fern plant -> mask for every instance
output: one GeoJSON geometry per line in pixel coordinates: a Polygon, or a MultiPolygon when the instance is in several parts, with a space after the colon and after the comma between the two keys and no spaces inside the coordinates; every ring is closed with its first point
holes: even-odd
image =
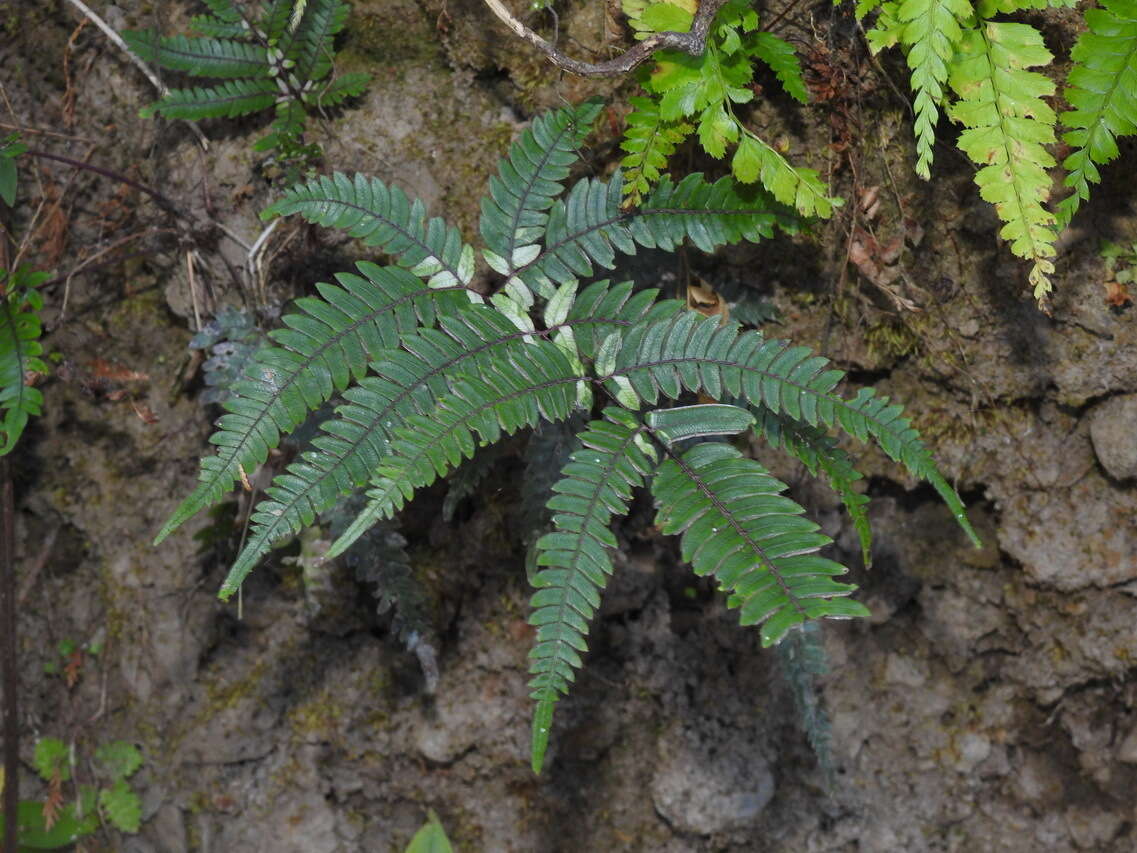
{"type": "Polygon", "coordinates": [[[254,145],[254,150],[280,149],[286,153],[297,150],[308,110],[335,106],[363,92],[370,80],[366,73],[352,73],[331,77],[335,35],[343,29],[350,8],[339,0],[266,0],[258,5],[230,0],[204,0],[210,12],[191,19],[191,28],[200,35],[163,37],[151,31],[125,31],[121,35],[139,56],[164,68],[190,76],[219,80],[215,85],[170,90],[161,99],[143,110],[143,116],[158,114],[168,118],[193,120],[251,115],[274,107],[276,116],[269,134],[254,145]]]}
{"type": "Polygon", "coordinates": [[[580,281],[640,247],[671,250],[688,240],[707,252],[728,243],[761,240],[792,219],[763,191],[693,174],[676,184],[664,177],[636,208],[621,207],[623,176],[564,183],[601,104],[591,101],[538,118],[511,148],[481,205],[482,258],[501,275],[501,287],[488,299],[471,289],[476,256],[457,231],[375,178],[335,175],[295,186],[265,216],[297,214],[313,222],[345,230],[393,259],[386,268],[364,262],[302,300],[245,368],[211,440],[219,452],[203,459],[199,484],[159,533],[158,542],[196,513],[221,499],[236,482],[266,460],[269,450],[335,393],[344,400],[305,452],[275,479],[253,514],[250,533],[219,594],[227,600],[269,549],[292,536],[347,493],[365,489],[366,503],[328,552],[341,554],[378,521],[392,517],[418,490],[452,471],[481,447],[525,428],[591,414],[551,491],[552,530],[537,541],[532,623],[538,630],[531,657],[534,770],[542,767],[554,708],[581,665],[590,621],[612,569],[613,520],[624,513],[634,488],[650,485],[661,529],[679,535],[683,554],[698,574],[713,576],[744,624],[759,626],[763,645],[773,645],[810,619],[863,617],[866,608],[849,597],[855,587],[837,580],[847,569],[819,553],[830,541],[761,465],[722,440],[754,428],[829,477],[861,526],[864,500],[851,489],[857,473],[827,435],[831,429],[871,442],[935,487],[973,540],[962,503],[897,405],[865,388],[848,398],[835,390],[843,374],[807,350],[686,309],[685,303],[622,283],[580,281]],[[722,402],[687,403],[697,395],[722,402]]]}
{"type": "Polygon", "coordinates": [[[45,374],[49,371],[41,358],[42,347],[38,340],[43,332],[38,313],[43,307],[42,298],[36,288],[50,277],[48,273],[21,266],[13,271],[0,270],[0,457],[12,451],[31,417],[40,414],[43,401],[41,392],[30,384],[35,374],[45,374]]]}
{"type": "Polygon", "coordinates": [[[1047,6],[1074,6],[1070,0],[905,0],[862,0],[856,12],[860,18],[879,5],[879,14],[867,38],[875,51],[898,44],[907,54],[915,100],[916,172],[926,180],[930,175],[936,124],[942,109],[964,127],[957,146],[980,167],[975,178],[982,197],[993,204],[1004,225],[1000,233],[1015,254],[1032,262],[1029,278],[1035,298],[1044,305],[1052,287],[1056,238],[1089,194],[1090,184],[1100,182],[1099,166],[1117,157],[1116,137],[1137,132],[1137,4],[1131,0],[1111,0],[1086,12],[1087,30],[1080,35],[1071,55],[1073,62],[1064,94],[1073,109],[1061,113],[1061,123],[1069,128],[1062,140],[1074,149],[1061,164],[1067,171],[1063,184],[1073,191],[1053,209],[1047,208],[1055,159],[1047,147],[1055,142],[1059,117],[1045,99],[1055,94],[1055,85],[1045,75],[1029,69],[1049,65],[1053,58],[1039,30],[1031,25],[994,19],[1000,14],[1047,6]]]}
{"type": "MultiPolygon", "coordinates": [[[[721,160],[732,147],[731,168],[734,177],[746,184],[760,182],[778,201],[797,209],[802,215],[828,217],[841,200],[830,197],[816,170],[795,166],[737,117],[735,108],[753,101],[753,62],[759,61],[770,67],[789,96],[802,103],[809,101],[800,65],[791,46],[772,34],[758,30],[758,15],[746,0],[729,0],[718,13],[704,53],[698,57],[674,50],[657,51],[653,67],[641,72],[638,79],[649,97],[634,97],[623,142],[624,192],[631,204],[638,204],[660,177],[674,149],[695,132],[704,151],[721,160]]],[[[696,9],[693,0],[624,0],[623,9],[638,38],[662,31],[689,32],[696,9]]]]}

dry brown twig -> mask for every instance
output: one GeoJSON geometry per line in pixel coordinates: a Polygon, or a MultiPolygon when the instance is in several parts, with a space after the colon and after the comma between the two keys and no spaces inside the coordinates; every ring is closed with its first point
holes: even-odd
{"type": "Polygon", "coordinates": [[[554,45],[537,34],[516,18],[501,0],[482,0],[492,12],[518,36],[545,54],[553,64],[565,71],[582,76],[612,76],[627,73],[650,58],[655,51],[668,48],[677,49],[692,55],[700,55],[704,52],[711,24],[719,9],[725,4],[726,0],[701,0],[690,31],[686,33],[668,31],[651,35],[643,41],[613,59],[598,63],[583,62],[564,55],[554,45]]]}

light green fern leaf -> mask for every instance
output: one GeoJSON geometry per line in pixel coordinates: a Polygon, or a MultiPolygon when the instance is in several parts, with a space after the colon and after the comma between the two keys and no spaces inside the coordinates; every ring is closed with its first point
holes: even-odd
{"type": "Polygon", "coordinates": [[[830,217],[834,208],[843,205],[843,199],[828,196],[827,188],[815,170],[792,165],[777,151],[762,139],[748,132],[743,132],[731,163],[732,172],[738,180],[744,183],[759,181],[779,201],[794,208],[804,216],[830,217]]]}
{"type": "Polygon", "coordinates": [[[802,104],[808,103],[809,99],[800,63],[792,46],[782,39],[768,32],[760,32],[753,35],[753,55],[769,66],[787,93],[802,104]]]}
{"type": "Polygon", "coordinates": [[[963,34],[961,23],[966,23],[973,12],[970,0],[905,0],[898,9],[897,16],[903,27],[901,39],[908,48],[907,62],[912,72],[911,85],[915,95],[915,131],[917,151],[916,173],[922,178],[929,179],[935,139],[935,130],[939,117],[939,108],[945,101],[945,87],[949,74],[949,67],[963,34]]]}
{"type": "Polygon", "coordinates": [[[544,760],[555,703],[568,689],[582,663],[580,654],[585,651],[588,628],[613,567],[609,552],[618,545],[609,527],[613,516],[625,514],[633,491],[654,468],[654,452],[637,441],[644,427],[629,412],[609,407],[603,421],[592,421],[579,437],[580,448],[571,454],[571,461],[561,470],[562,478],[552,487],[556,494],[548,503],[555,529],[537,541],[537,563],[541,568],[531,582],[537,590],[531,601],[533,612],[528,621],[537,628],[536,642],[530,654],[531,697],[535,702],[531,753],[533,770],[539,773],[544,760]]]}
{"type": "Polygon", "coordinates": [[[1055,113],[1043,98],[1054,94],[1054,84],[1043,75],[1025,69],[1050,63],[1052,58],[1036,28],[1024,24],[987,21],[974,30],[965,31],[951,69],[950,84],[961,100],[949,107],[950,116],[965,126],[957,144],[980,168],[975,178],[982,197],[993,204],[1004,225],[1000,233],[1016,255],[1033,262],[1029,278],[1036,299],[1042,300],[1051,289],[1050,276],[1054,269],[1055,241],[1054,216],[1044,208],[1051,182],[1046,170],[1054,165],[1054,159],[1044,146],[1054,142],[1055,113]]]}
{"type": "Polygon", "coordinates": [[[627,128],[620,146],[627,154],[621,161],[624,172],[623,194],[627,197],[627,203],[634,205],[641,203],[644,196],[659,180],[669,158],[694,129],[690,122],[666,122],[661,119],[657,103],[650,98],[632,97],[628,99],[634,110],[627,117],[627,128]]]}
{"type": "Polygon", "coordinates": [[[1102,0],[1101,8],[1088,9],[1085,16],[1088,30],[1080,35],[1071,53],[1074,64],[1067,78],[1066,99],[1074,109],[1061,114],[1062,123],[1072,129],[1063,134],[1063,140],[1075,149],[1062,164],[1067,171],[1065,185],[1074,191],[1058,205],[1057,214],[1059,229],[1070,223],[1082,200],[1089,198],[1090,184],[1100,182],[1099,165],[1110,162],[1118,156],[1116,137],[1137,134],[1137,0],[1102,0]]]}

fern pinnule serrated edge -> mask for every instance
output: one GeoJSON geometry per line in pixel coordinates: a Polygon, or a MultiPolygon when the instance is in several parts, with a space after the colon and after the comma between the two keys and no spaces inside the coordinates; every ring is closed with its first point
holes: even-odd
{"type": "Polygon", "coordinates": [[[538,629],[534,647],[529,653],[531,698],[536,702],[531,743],[531,761],[534,772],[540,773],[544,761],[555,702],[566,693],[582,663],[580,653],[587,650],[588,624],[600,603],[600,594],[613,570],[609,551],[618,545],[609,527],[613,515],[626,513],[632,492],[655,467],[654,450],[637,439],[645,429],[629,412],[611,407],[604,411],[604,420],[592,421],[579,436],[580,449],[574,450],[553,489],[556,494],[548,501],[555,529],[537,541],[537,564],[541,567],[531,582],[536,591],[531,600],[533,611],[528,621],[538,629]]]}
{"type": "Polygon", "coordinates": [[[445,287],[470,284],[475,270],[473,248],[464,243],[458,230],[436,217],[427,219],[425,207],[420,200],[411,201],[402,189],[360,174],[351,177],[338,172],[295,185],[261,214],[262,219],[297,214],[313,223],[342,230],[354,237],[395,257],[399,264],[428,279],[433,287],[445,287]]]}
{"type": "Polygon", "coordinates": [[[360,263],[357,267],[361,275],[338,274],[339,285],[317,285],[321,298],[308,297],[295,303],[301,311],[284,316],[285,327],[269,334],[276,345],[260,349],[245,369],[244,378],[233,386],[234,396],[224,403],[225,412],[209,442],[218,446],[218,453],[203,458],[198,487],[176,510],[158,534],[156,544],[200,510],[219,501],[236,482],[263,462],[282,437],[301,423],[309,410],[315,410],[354,379],[364,376],[369,361],[398,344],[400,334],[435,324],[438,311],[454,311],[468,302],[465,288],[434,289],[404,269],[360,263]]]}
{"type": "Polygon", "coordinates": [[[656,523],[665,534],[681,534],[682,555],[698,575],[712,575],[728,596],[728,606],[739,608],[742,625],[759,625],[764,647],[776,644],[793,627],[818,618],[853,618],[869,616],[863,604],[847,598],[857,587],[832,580],[848,569],[816,553],[831,542],[815,523],[803,517],[804,508],[782,494],[787,486],[771,476],[758,462],[744,457],[734,448],[724,443],[702,443],[663,462],[652,481],[652,491],[658,507],[656,523]]]}
{"type": "Polygon", "coordinates": [[[1110,162],[1119,155],[1115,137],[1137,133],[1137,0],[1101,0],[1101,7],[1086,10],[1085,18],[1088,29],[1080,35],[1070,54],[1074,64],[1069,73],[1064,96],[1073,109],[1062,113],[1060,119],[1070,130],[1063,134],[1063,142],[1075,148],[1062,163],[1067,173],[1063,183],[1074,191],[1057,206],[1057,225],[1060,230],[1069,224],[1082,201],[1089,198],[1090,184],[1100,182],[1101,176],[1097,166],[1110,162]]]}

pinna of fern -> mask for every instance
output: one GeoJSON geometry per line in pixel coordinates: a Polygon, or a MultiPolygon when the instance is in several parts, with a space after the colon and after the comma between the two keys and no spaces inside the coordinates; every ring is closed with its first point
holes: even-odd
{"type": "Polygon", "coordinates": [[[328,81],[334,54],[333,40],[346,23],[349,7],[339,0],[314,0],[295,6],[292,0],[267,0],[261,6],[259,19],[250,18],[251,5],[231,0],[206,0],[211,13],[191,18],[191,27],[200,35],[163,37],[151,31],[123,31],[122,37],[139,56],[162,67],[193,77],[213,78],[220,81],[214,85],[168,90],[160,100],[143,110],[143,114],[191,120],[249,115],[275,106],[277,116],[269,135],[254,146],[257,151],[280,147],[301,135],[305,110],[333,106],[362,93],[370,79],[366,73],[344,74],[328,81]]]}
{"type": "MultiPolygon", "coordinates": [[[[830,428],[873,443],[937,489],[968,534],[975,538],[960,502],[898,406],[866,389],[847,399],[834,390],[843,375],[811,352],[693,311],[626,282],[581,284],[579,279],[642,247],[674,248],[689,239],[702,249],[765,237],[793,217],[760,190],[691,175],[676,185],[666,178],[635,208],[622,208],[619,172],[608,182],[586,177],[565,191],[570,168],[599,106],[590,101],[537,119],[510,149],[482,206],[483,258],[504,280],[488,302],[470,288],[476,255],[456,231],[374,178],[316,178],[287,192],[267,215],[291,213],[347,231],[392,257],[394,266],[362,265],[303,300],[246,367],[211,440],[219,451],[203,460],[199,487],[175,512],[159,538],[220,498],[313,410],[338,393],[344,400],[305,453],[277,476],[253,514],[248,539],[220,592],[229,598],[262,557],[351,492],[365,491],[365,505],[327,552],[340,555],[375,523],[395,515],[414,495],[505,435],[604,408],[580,433],[549,499],[553,529],[537,542],[533,622],[539,631],[531,658],[534,769],[543,764],[553,709],[583,661],[588,627],[611,568],[612,519],[624,513],[633,488],[651,484],[661,528],[680,535],[683,553],[698,573],[714,577],[745,624],[757,625],[767,646],[810,619],[863,616],[852,585],[835,580],[846,568],[818,553],[829,541],[766,470],[725,443],[703,440],[736,435],[758,423],[850,495],[857,473],[825,435],[830,428]],[[739,402],[674,407],[694,395],[739,402]]],[[[863,503],[843,495],[853,511],[863,503]]]]}

